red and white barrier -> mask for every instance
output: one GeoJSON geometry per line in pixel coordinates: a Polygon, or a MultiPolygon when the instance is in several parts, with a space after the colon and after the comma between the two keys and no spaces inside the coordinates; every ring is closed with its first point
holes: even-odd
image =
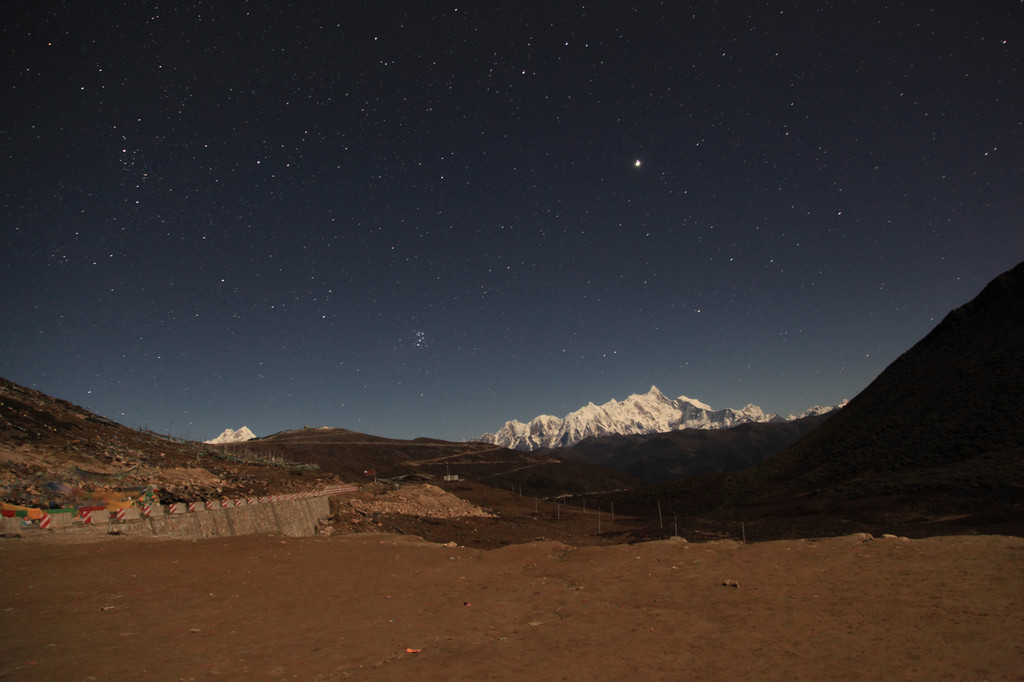
{"type": "Polygon", "coordinates": [[[47,529],[51,528],[51,519],[50,514],[44,513],[41,518],[39,524],[40,528],[47,529]]]}
{"type": "Polygon", "coordinates": [[[106,523],[106,510],[105,506],[92,506],[90,507],[83,507],[79,508],[79,513],[81,516],[83,524],[87,524],[106,523]]]}

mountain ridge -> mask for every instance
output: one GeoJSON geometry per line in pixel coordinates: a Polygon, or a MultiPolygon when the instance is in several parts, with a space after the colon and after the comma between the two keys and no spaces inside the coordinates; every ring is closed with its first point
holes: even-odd
{"type": "Polygon", "coordinates": [[[229,428],[225,429],[222,433],[215,438],[205,441],[206,444],[224,444],[244,442],[256,438],[255,434],[246,426],[243,426],[236,430],[229,428]]]}
{"type": "Polygon", "coordinates": [[[526,423],[515,420],[508,421],[497,432],[485,434],[474,440],[521,451],[570,447],[588,438],[616,435],[641,435],[670,432],[685,429],[725,429],[747,423],[782,423],[804,417],[824,414],[844,405],[846,401],[835,407],[811,407],[798,417],[792,416],[785,418],[773,413],[766,413],[757,405],[749,404],[740,409],[726,408],[716,410],[701,401],[683,395],[670,400],[653,384],[647,393],[630,395],[624,400],[611,400],[598,406],[591,402],[563,417],[541,414],[526,423]]]}
{"type": "Polygon", "coordinates": [[[833,415],[834,411],[778,423],[749,422],[725,429],[685,429],[663,433],[622,435],[618,434],[587,438],[571,447],[549,451],[557,456],[612,468],[625,472],[648,483],[658,483],[702,474],[735,472],[755,465],[801,438],[833,415]]]}

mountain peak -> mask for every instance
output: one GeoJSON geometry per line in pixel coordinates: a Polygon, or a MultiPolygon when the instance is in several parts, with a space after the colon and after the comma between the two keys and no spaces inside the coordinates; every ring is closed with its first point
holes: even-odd
{"type": "Polygon", "coordinates": [[[649,391],[642,396],[630,396],[631,399],[641,397],[650,399],[659,402],[670,403],[673,401],[666,396],[656,386],[652,385],[649,391]]]}
{"type": "Polygon", "coordinates": [[[220,435],[213,439],[204,442],[208,444],[222,444],[243,442],[256,438],[255,434],[246,426],[243,426],[237,430],[229,428],[225,429],[220,435]]]}

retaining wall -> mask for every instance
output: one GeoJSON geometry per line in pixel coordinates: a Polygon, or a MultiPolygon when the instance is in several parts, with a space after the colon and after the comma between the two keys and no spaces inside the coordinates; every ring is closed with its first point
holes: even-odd
{"type": "Polygon", "coordinates": [[[191,512],[186,504],[166,506],[153,505],[147,517],[137,508],[126,509],[119,520],[115,512],[95,510],[91,513],[88,523],[83,522],[84,515],[80,512],[76,517],[66,513],[49,515],[46,527],[42,527],[39,521],[19,518],[0,517],[0,533],[15,533],[25,536],[46,534],[83,536],[107,534],[113,532],[123,535],[192,539],[208,537],[259,534],[279,534],[296,537],[315,535],[317,522],[330,517],[329,495],[356,491],[356,487],[334,487],[314,493],[286,496],[290,499],[269,498],[250,499],[241,504],[208,508],[202,503],[194,505],[191,512]]]}
{"type": "Polygon", "coordinates": [[[297,537],[314,535],[317,522],[330,516],[328,496],[321,496],[304,499],[197,511],[178,514],[167,514],[141,519],[143,525],[148,527],[150,534],[157,536],[184,538],[194,538],[274,533],[297,537]]]}

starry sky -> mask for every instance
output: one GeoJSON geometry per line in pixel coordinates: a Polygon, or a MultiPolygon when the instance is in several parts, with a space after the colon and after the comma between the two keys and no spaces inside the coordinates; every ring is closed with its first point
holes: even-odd
{"type": "Polygon", "coordinates": [[[0,294],[0,375],[133,426],[200,440],[246,424],[258,434],[324,424],[392,437],[472,438],[504,424],[658,388],[724,408],[753,404],[784,415],[853,397],[942,319],[1024,257],[1024,4],[1014,0],[935,2],[448,2],[12,1],[0,5],[0,294]]]}

